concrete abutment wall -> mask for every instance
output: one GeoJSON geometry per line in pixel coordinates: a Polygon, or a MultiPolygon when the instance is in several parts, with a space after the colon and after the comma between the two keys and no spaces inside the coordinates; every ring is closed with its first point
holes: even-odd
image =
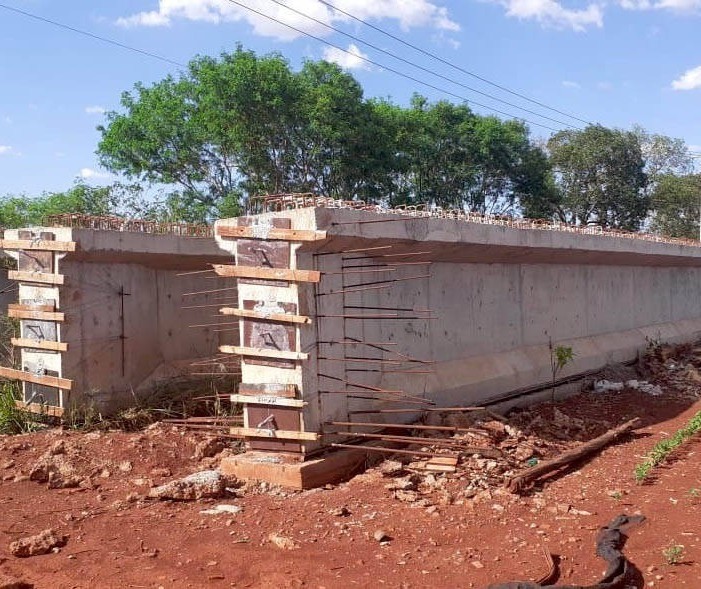
{"type": "Polygon", "coordinates": [[[52,227],[6,232],[2,247],[18,259],[19,292],[9,310],[21,320],[22,374],[5,373],[25,381],[25,402],[38,394],[60,408],[88,400],[106,408],[157,381],[185,374],[191,361],[228,353],[231,364],[240,361],[242,384],[231,399],[244,405],[244,427],[235,430],[254,449],[307,457],[348,438],[333,432],[357,432],[358,428],[328,422],[400,423],[414,420],[425,406],[471,406],[491,401],[511,391],[550,383],[552,377],[550,346],[572,346],[576,356],[560,375],[564,377],[600,368],[607,363],[632,360],[649,341],[693,340],[701,335],[701,247],[534,228],[522,229],[451,219],[313,207],[218,221],[215,228],[216,239],[52,227]],[[231,327],[215,332],[213,324],[224,321],[231,327]],[[215,265],[215,274],[199,273],[215,265]]]}
{"type": "MultiPolygon", "coordinates": [[[[245,238],[268,244],[286,239],[293,244],[288,268],[318,271],[318,282],[287,282],[269,288],[264,283],[238,300],[286,301],[296,305],[295,312],[309,317],[311,323],[295,325],[292,351],[304,355],[286,366],[260,367],[260,358],[242,360],[243,386],[269,387],[269,404],[249,402],[248,433],[254,441],[265,435],[276,438],[275,429],[291,430],[290,420],[275,403],[274,385],[294,383],[297,389],[299,431],[310,435],[299,444],[301,452],[308,454],[346,437],[330,435],[335,431],[362,431],[352,426],[329,426],[329,421],[395,423],[413,420],[426,400],[441,406],[471,406],[487,402],[513,390],[551,382],[551,346],[571,346],[576,356],[559,376],[567,376],[601,368],[607,363],[631,360],[651,341],[693,340],[701,335],[701,248],[686,245],[537,229],[527,230],[430,217],[404,218],[398,215],[342,209],[309,208],[259,215],[245,221],[257,229],[245,238]],[[273,219],[285,219],[292,231],[286,236],[272,232],[273,219]],[[295,230],[317,234],[296,241],[295,230]],[[388,413],[385,409],[403,409],[407,413],[388,413]]],[[[220,246],[236,254],[237,237],[219,235],[220,246]]],[[[241,334],[247,322],[270,325],[270,319],[241,317],[241,334]]],[[[221,220],[216,229],[235,227],[242,220],[221,220]]],[[[280,439],[278,450],[288,450],[280,439]]],[[[268,349],[280,348],[273,341],[268,349]]]]}
{"type": "Polygon", "coordinates": [[[215,331],[211,295],[198,296],[196,309],[184,310],[189,301],[184,295],[190,291],[211,290],[225,285],[219,278],[204,280],[199,272],[212,268],[209,264],[228,260],[228,253],[219,250],[212,238],[195,238],[176,235],[58,227],[6,230],[1,248],[18,261],[18,270],[9,276],[19,284],[7,306],[7,314],[20,319],[20,338],[13,343],[22,350],[20,370],[1,369],[5,377],[19,379],[23,384],[23,401],[44,406],[58,414],[73,406],[93,405],[96,410],[109,413],[123,406],[133,404],[135,395],[149,391],[155,384],[172,379],[206,380],[192,376],[192,361],[215,356],[221,343],[219,332],[215,331]],[[208,325],[213,327],[193,328],[189,325],[208,325]]]}

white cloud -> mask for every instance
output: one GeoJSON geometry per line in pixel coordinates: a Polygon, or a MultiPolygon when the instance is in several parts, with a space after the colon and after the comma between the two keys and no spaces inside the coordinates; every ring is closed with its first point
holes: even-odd
{"type": "Polygon", "coordinates": [[[89,106],[85,107],[85,112],[88,114],[105,114],[107,110],[103,107],[98,105],[91,105],[93,106],[89,106]]]}
{"type": "Polygon", "coordinates": [[[564,80],[566,81],[562,81],[562,86],[568,88],[576,89],[580,89],[581,85],[578,83],[574,81],[564,80]]]}
{"type": "Polygon", "coordinates": [[[688,70],[677,79],[672,82],[672,88],[675,90],[691,90],[701,88],[701,66],[699,66],[688,70]]]}
{"type": "MultiPolygon", "coordinates": [[[[258,35],[289,41],[304,35],[270,19],[275,19],[316,36],[328,36],[332,32],[326,27],[301,15],[308,15],[329,25],[346,22],[354,22],[350,18],[326,6],[317,0],[288,0],[287,5],[303,14],[295,13],[282,6],[271,3],[267,0],[246,0],[246,5],[260,13],[254,13],[226,0],[158,0],[158,8],[117,19],[117,24],[124,27],[143,26],[168,26],[179,19],[217,24],[225,22],[247,22],[258,35]]],[[[335,0],[334,4],[340,9],[364,20],[396,20],[403,30],[419,27],[428,27],[448,31],[458,31],[461,27],[449,17],[447,8],[438,5],[429,0],[335,0]]]]}
{"type": "Polygon", "coordinates": [[[110,174],[98,171],[91,168],[86,167],[81,169],[79,173],[79,177],[83,179],[106,179],[111,177],[110,174]]]}
{"type": "Polygon", "coordinates": [[[524,20],[535,20],[545,27],[561,29],[569,29],[579,32],[585,31],[589,27],[603,27],[603,10],[599,4],[589,4],[585,9],[572,9],[566,8],[555,0],[491,0],[505,6],[507,16],[524,20]]]}
{"type": "Polygon", "coordinates": [[[605,91],[609,91],[613,89],[613,85],[611,82],[605,81],[601,81],[596,83],[596,85],[599,90],[605,91]]]}
{"type": "Polygon", "coordinates": [[[368,58],[367,54],[362,53],[355,44],[350,44],[345,51],[332,47],[328,47],[324,49],[323,58],[327,61],[334,62],[343,68],[348,69],[370,69],[370,65],[364,58],[368,58]]]}
{"type": "Polygon", "coordinates": [[[649,0],[619,0],[619,3],[622,8],[630,10],[667,10],[685,13],[701,11],[701,0],[659,0],[655,1],[649,0]]]}
{"type": "Polygon", "coordinates": [[[4,116],[2,120],[3,120],[3,123],[7,125],[11,125],[13,123],[13,119],[9,116],[4,116]]]}
{"type": "Polygon", "coordinates": [[[5,155],[11,155],[15,153],[15,152],[12,146],[6,145],[0,145],[0,156],[5,155]]]}

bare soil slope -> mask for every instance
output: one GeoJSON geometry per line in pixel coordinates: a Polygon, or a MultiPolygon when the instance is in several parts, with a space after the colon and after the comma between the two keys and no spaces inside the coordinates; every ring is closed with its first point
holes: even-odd
{"type": "MultiPolygon", "coordinates": [[[[559,559],[560,583],[590,585],[599,579],[606,566],[594,553],[596,531],[620,513],[644,514],[648,521],[632,531],[624,551],[636,568],[632,581],[635,587],[701,588],[701,444],[694,438],[645,484],[635,484],[634,467],[652,446],[681,427],[700,409],[694,359],[687,348],[684,358],[658,357],[645,365],[665,392],[660,397],[633,390],[583,394],[553,406],[549,404],[508,415],[510,432],[497,431],[490,439],[510,459],[506,465],[477,456],[466,459],[456,473],[417,476],[390,461],[334,488],[295,493],[232,482],[225,497],[185,502],[162,501],[147,497],[152,487],[217,465],[221,455],[207,457],[219,449],[201,435],[158,424],[138,433],[49,431],[0,439],[0,588],[4,576],[42,588],[310,587],[316,589],[350,587],[443,588],[484,587],[491,582],[539,578],[546,572],[543,547],[559,559]],[[520,497],[502,490],[503,479],[530,460],[547,458],[636,415],[643,420],[642,428],[588,461],[550,478],[520,497]],[[45,555],[19,559],[10,553],[9,543],[50,528],[69,537],[65,546],[45,555]],[[678,564],[668,564],[662,551],[672,545],[682,546],[678,564]],[[240,512],[202,513],[221,504],[240,507],[240,512]]],[[[481,425],[499,430],[493,421],[481,425]]]]}

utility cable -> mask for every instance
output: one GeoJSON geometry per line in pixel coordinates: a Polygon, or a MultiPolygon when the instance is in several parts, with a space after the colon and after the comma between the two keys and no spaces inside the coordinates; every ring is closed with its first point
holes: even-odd
{"type": "Polygon", "coordinates": [[[67,25],[63,23],[46,18],[5,4],[0,3],[0,8],[16,13],[20,15],[76,33],[127,50],[171,64],[180,67],[188,67],[184,64],[151,52],[127,45],[118,41],[67,25]]]}
{"type": "Polygon", "coordinates": [[[534,104],[578,121],[587,125],[595,124],[577,116],[548,105],[495,82],[459,66],[433,53],[407,41],[350,13],[343,10],[325,0],[316,0],[320,3],[392,39],[426,56],[436,60],[466,75],[470,76],[496,88],[534,104]]]}
{"type": "Polygon", "coordinates": [[[512,119],[519,119],[536,126],[555,132],[560,130],[537,122],[526,119],[487,105],[483,104],[434,85],[419,79],[413,76],[379,63],[366,57],[361,56],[344,48],[282,21],[263,12],[250,7],[236,0],[228,0],[229,2],[296,32],[322,43],[375,66],[388,71],[394,74],[462,101],[473,104],[505,116],[512,119]]]}
{"type": "MultiPolygon", "coordinates": [[[[503,99],[465,84],[414,62],[362,39],[341,29],[328,24],[323,21],[290,6],[279,0],[270,0],[271,2],[325,27],[352,40],[362,44],[374,50],[422,71],[448,82],[459,86],[467,90],[514,108],[518,109],[530,114],[573,129],[580,130],[582,128],[576,126],[529,109],[503,99]]],[[[351,53],[352,55],[361,56],[351,53]]]]}
{"type": "MultiPolygon", "coordinates": [[[[505,116],[509,118],[520,118],[512,114],[467,98],[429,83],[407,74],[351,52],[344,48],[329,42],[319,37],[283,22],[262,12],[245,5],[235,0],[228,0],[229,2],[299,33],[359,59],[421,85],[456,98],[505,116]]],[[[155,53],[140,49],[103,36],[99,35],[4,4],[0,2],[0,8],[51,25],[130,51],[180,67],[188,67],[184,64],[162,56],[155,53]]],[[[555,132],[559,130],[528,119],[521,118],[525,122],[555,132]]]]}

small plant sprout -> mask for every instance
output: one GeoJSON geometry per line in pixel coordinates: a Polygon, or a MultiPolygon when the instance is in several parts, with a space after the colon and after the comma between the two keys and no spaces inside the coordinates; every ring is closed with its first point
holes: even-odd
{"type": "Polygon", "coordinates": [[[676,565],[681,563],[683,558],[684,552],[684,546],[673,542],[668,546],[662,552],[666,563],[670,565],[676,565]]]}
{"type": "Polygon", "coordinates": [[[552,378],[552,402],[555,402],[555,385],[557,376],[560,374],[564,367],[573,361],[576,354],[571,346],[560,346],[562,345],[553,346],[552,338],[549,338],[549,344],[552,378]]]}
{"type": "Polygon", "coordinates": [[[695,487],[690,489],[687,493],[688,497],[693,500],[698,500],[701,496],[701,489],[695,487]]]}

